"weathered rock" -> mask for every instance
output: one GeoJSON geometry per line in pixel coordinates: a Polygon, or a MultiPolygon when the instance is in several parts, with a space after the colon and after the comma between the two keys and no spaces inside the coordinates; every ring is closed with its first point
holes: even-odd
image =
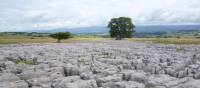
{"type": "Polygon", "coordinates": [[[171,81],[164,83],[164,86],[167,88],[169,88],[182,84],[191,80],[190,78],[182,78],[184,79],[179,79],[171,81]]]}
{"type": "Polygon", "coordinates": [[[47,71],[49,75],[48,75],[53,81],[53,79],[65,77],[65,75],[63,67],[52,67],[54,68],[49,68],[47,71]]]}
{"type": "Polygon", "coordinates": [[[34,71],[36,72],[32,71],[26,71],[22,73],[18,76],[22,79],[25,80],[33,79],[34,78],[47,77],[48,75],[48,73],[44,71],[34,71]]]}
{"type": "Polygon", "coordinates": [[[27,80],[27,81],[29,84],[29,86],[36,86],[44,88],[48,88],[51,86],[51,79],[47,77],[42,77],[38,78],[35,78],[27,80]],[[47,87],[45,87],[45,86],[46,86],[47,87]]]}
{"type": "Polygon", "coordinates": [[[98,86],[101,87],[102,87],[103,84],[109,82],[117,82],[122,81],[122,75],[120,74],[115,74],[117,75],[113,75],[105,77],[97,78],[96,81],[98,86]]]}
{"type": "Polygon", "coordinates": [[[54,83],[52,85],[56,88],[60,88],[58,87],[62,88],[66,86],[65,85],[68,83],[72,83],[81,79],[80,78],[79,76],[67,76],[69,77],[57,78],[59,79],[54,79],[52,83],[54,83]]]}
{"type": "MultiPolygon", "coordinates": [[[[64,44],[66,43],[54,44],[24,44],[4,45],[0,46],[0,78],[1,86],[5,88],[9,87],[14,88],[18,87],[15,82],[18,81],[23,85],[28,85],[32,88],[97,88],[97,84],[99,88],[134,88],[136,87],[143,88],[145,83],[145,87],[162,88],[168,88],[179,87],[187,88],[188,84],[192,88],[193,86],[198,88],[198,82],[191,83],[189,82],[195,79],[198,80],[200,77],[200,45],[181,45],[182,50],[178,51],[180,46],[174,45],[152,44],[139,43],[124,41],[114,41],[110,40],[108,41],[103,41],[103,43],[72,43],[64,44]],[[30,61],[37,58],[37,65],[32,65],[28,63],[18,64],[14,63],[17,61],[30,61]],[[25,80],[26,82],[20,82],[25,80]],[[8,85],[12,84],[16,86],[8,85]],[[191,78],[188,80],[187,78],[191,78]]],[[[23,88],[27,86],[21,86],[23,88]]]]}
{"type": "Polygon", "coordinates": [[[92,78],[93,75],[91,71],[90,73],[82,73],[80,74],[80,78],[84,80],[88,80],[92,78]]]}
{"type": "Polygon", "coordinates": [[[144,84],[132,81],[121,81],[119,82],[109,82],[104,85],[103,84],[103,88],[145,88],[145,85],[144,84]]]}
{"type": "Polygon", "coordinates": [[[193,77],[196,79],[200,79],[200,72],[197,72],[196,75],[195,73],[193,77]]]}
{"type": "Polygon", "coordinates": [[[149,85],[156,86],[164,86],[164,84],[170,82],[171,81],[178,80],[176,78],[168,76],[169,75],[153,75],[149,77],[148,80],[147,84],[149,85]]]}
{"type": "Polygon", "coordinates": [[[199,86],[200,82],[199,80],[193,80],[188,82],[187,82],[175,87],[172,88],[200,88],[200,84],[199,86]]]}
{"type": "Polygon", "coordinates": [[[55,85],[54,88],[98,88],[96,84],[96,81],[94,80],[74,80],[64,79],[63,81],[55,85]]]}
{"type": "Polygon", "coordinates": [[[20,80],[20,78],[15,75],[11,73],[0,73],[0,82],[11,82],[20,80]]]}
{"type": "Polygon", "coordinates": [[[126,70],[128,71],[125,70],[122,72],[123,76],[123,80],[130,81],[135,81],[143,83],[146,83],[147,79],[147,78],[146,74],[142,71],[137,71],[139,72],[134,71],[126,70]]]}
{"type": "Polygon", "coordinates": [[[6,63],[4,64],[6,68],[6,72],[8,72],[16,74],[20,74],[22,71],[22,69],[18,68],[16,64],[15,63],[11,61],[6,61],[8,62],[4,62],[6,63]]]}
{"type": "Polygon", "coordinates": [[[0,88],[29,88],[28,84],[24,81],[22,80],[17,80],[19,81],[7,82],[0,82],[0,88]]]}
{"type": "Polygon", "coordinates": [[[80,75],[80,69],[76,66],[70,65],[68,65],[64,67],[64,70],[65,76],[69,76],[80,75]]]}

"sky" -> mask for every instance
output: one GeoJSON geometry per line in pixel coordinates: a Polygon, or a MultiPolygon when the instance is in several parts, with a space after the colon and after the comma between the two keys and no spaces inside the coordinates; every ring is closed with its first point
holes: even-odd
{"type": "Polygon", "coordinates": [[[58,28],[74,28],[78,27],[99,26],[106,26],[111,18],[122,17],[128,17],[132,18],[134,24],[138,25],[155,24],[196,24],[200,23],[200,0],[0,0],[0,31],[12,31],[29,30],[33,30],[37,29],[40,30],[44,30],[58,28]]]}

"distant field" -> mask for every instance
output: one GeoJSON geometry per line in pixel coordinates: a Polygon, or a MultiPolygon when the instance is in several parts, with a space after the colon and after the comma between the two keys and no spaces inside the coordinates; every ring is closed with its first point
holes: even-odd
{"type": "MultiPolygon", "coordinates": [[[[56,40],[48,37],[36,37],[24,36],[14,35],[16,36],[11,35],[9,36],[0,36],[0,44],[10,44],[31,43],[52,43],[56,42],[56,40]]],[[[200,44],[200,39],[196,38],[132,38],[128,39],[123,39],[126,40],[134,42],[138,42],[153,43],[170,44],[200,44]]],[[[70,39],[64,40],[63,41],[64,43],[75,42],[100,42],[104,40],[115,40],[111,38],[105,38],[93,36],[76,36],[70,39]]]]}
{"type": "MultiPolygon", "coordinates": [[[[27,37],[21,38],[23,37],[19,38],[1,38],[0,36],[0,44],[13,44],[28,43],[55,43],[56,41],[56,40],[51,38],[45,37],[33,37],[31,38],[27,37]]],[[[73,37],[75,38],[71,38],[66,40],[61,41],[64,43],[75,42],[98,42],[104,40],[111,40],[111,38],[93,38],[91,37],[85,38],[73,37]]]]}
{"type": "Polygon", "coordinates": [[[196,38],[132,38],[127,40],[137,42],[155,43],[168,44],[200,44],[200,39],[196,38]]]}

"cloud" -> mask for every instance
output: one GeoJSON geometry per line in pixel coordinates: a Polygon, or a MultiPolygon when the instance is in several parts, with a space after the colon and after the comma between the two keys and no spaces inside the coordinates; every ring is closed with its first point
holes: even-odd
{"type": "Polygon", "coordinates": [[[68,27],[66,28],[75,27],[92,26],[101,25],[105,26],[110,19],[114,17],[126,16],[131,17],[136,24],[158,24],[163,23],[161,24],[177,23],[181,24],[182,23],[200,23],[200,0],[100,0],[102,1],[96,0],[0,0],[0,10],[1,8],[0,17],[0,31],[21,30],[44,29],[49,29],[63,27],[68,27]]]}

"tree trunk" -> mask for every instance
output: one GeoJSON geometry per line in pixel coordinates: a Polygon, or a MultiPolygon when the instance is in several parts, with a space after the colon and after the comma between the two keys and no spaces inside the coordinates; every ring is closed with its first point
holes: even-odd
{"type": "Polygon", "coordinates": [[[59,39],[57,39],[57,43],[61,43],[61,40],[59,39]]]}
{"type": "Polygon", "coordinates": [[[120,35],[119,34],[116,38],[116,40],[121,40],[122,39],[120,35]]]}

